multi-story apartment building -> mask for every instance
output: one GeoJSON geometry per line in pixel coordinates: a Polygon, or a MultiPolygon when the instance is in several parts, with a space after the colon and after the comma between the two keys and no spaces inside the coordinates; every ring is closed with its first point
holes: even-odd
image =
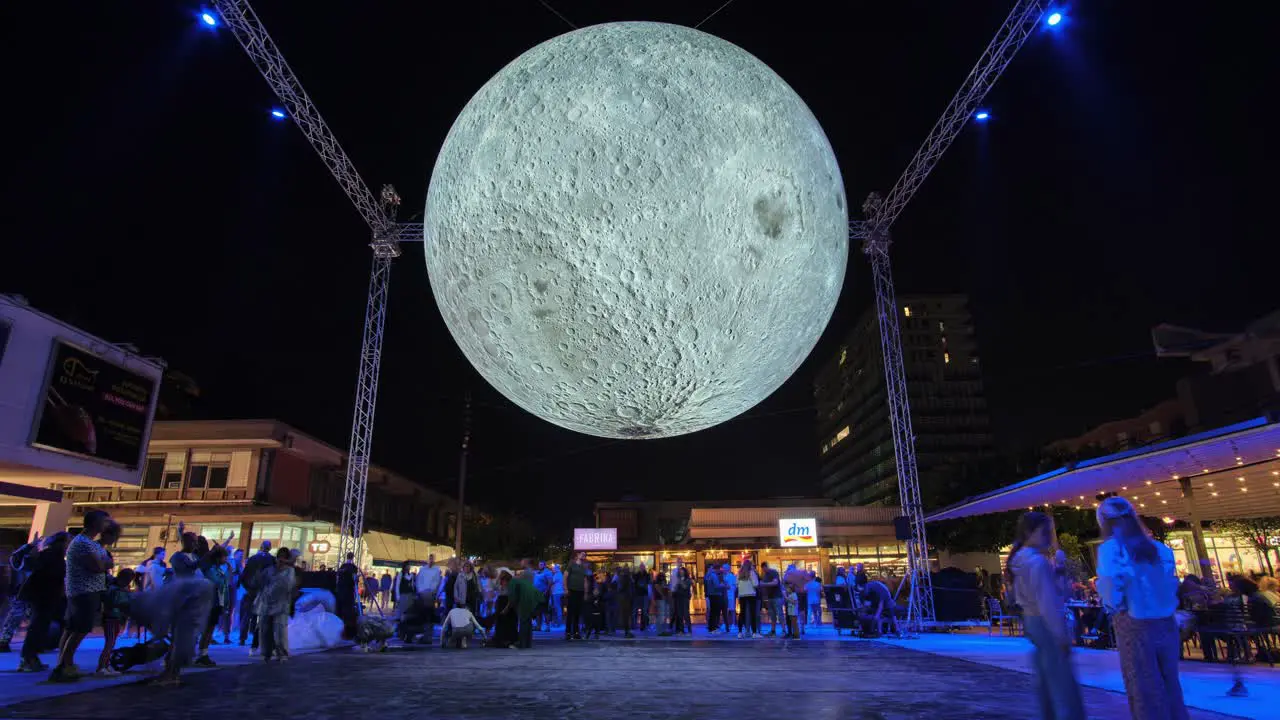
{"type": "MultiPolygon", "coordinates": [[[[904,358],[921,481],[926,487],[932,474],[945,471],[946,466],[991,454],[993,445],[983,388],[973,322],[965,295],[906,295],[898,297],[904,358]]],[[[818,413],[816,450],[821,455],[821,483],[825,495],[847,505],[898,505],[897,469],[889,421],[877,315],[873,306],[861,315],[834,356],[821,369],[814,384],[818,413]]]]}

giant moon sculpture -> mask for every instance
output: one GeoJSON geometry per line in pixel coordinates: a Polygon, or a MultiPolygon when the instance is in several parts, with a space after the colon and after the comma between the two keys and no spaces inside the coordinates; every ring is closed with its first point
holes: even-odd
{"type": "Polygon", "coordinates": [[[762,62],[733,44],[684,26],[629,21],[589,27],[541,43],[506,66],[471,99],[450,129],[432,173],[425,216],[426,262],[435,298],[454,339],[481,375],[515,404],[552,423],[586,434],[618,438],[652,438],[689,433],[721,423],[751,408],[780,386],[811,351],[830,317],[842,286],[848,251],[846,204],[841,174],[822,128],[797,94],[762,62]]]}

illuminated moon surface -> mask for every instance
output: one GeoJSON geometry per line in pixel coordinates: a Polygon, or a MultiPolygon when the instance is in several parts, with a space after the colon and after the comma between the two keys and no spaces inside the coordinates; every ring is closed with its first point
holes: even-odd
{"type": "Polygon", "coordinates": [[[581,433],[614,438],[653,438],[690,433],[716,425],[750,409],[779,387],[809,354],[827,323],[841,290],[848,252],[846,203],[841,175],[827,137],[806,105],[782,79],[756,58],[729,42],[683,26],[629,21],[588,27],[543,42],[502,69],[466,105],[444,141],[431,178],[426,211],[426,263],[437,304],[458,346],[483,377],[514,403],[549,422],[581,433]]]}

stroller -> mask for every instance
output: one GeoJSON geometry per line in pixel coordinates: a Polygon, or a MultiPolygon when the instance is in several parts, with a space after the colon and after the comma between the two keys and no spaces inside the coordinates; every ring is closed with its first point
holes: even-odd
{"type": "Polygon", "coordinates": [[[137,666],[151,663],[166,657],[170,651],[171,643],[164,637],[156,637],[145,642],[137,643],[131,646],[115,649],[111,654],[109,660],[110,667],[117,672],[125,672],[137,666]]]}
{"type": "MultiPolygon", "coordinates": [[[[426,635],[430,624],[434,619],[434,609],[430,607],[419,598],[415,598],[404,608],[396,628],[396,635],[403,643],[411,643],[419,636],[426,635]]],[[[428,635],[419,641],[425,644],[430,643],[431,639],[428,635]]]]}

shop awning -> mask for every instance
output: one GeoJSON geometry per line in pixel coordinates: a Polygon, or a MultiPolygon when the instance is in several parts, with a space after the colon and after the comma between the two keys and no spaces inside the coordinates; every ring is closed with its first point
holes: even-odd
{"type": "Polygon", "coordinates": [[[1200,520],[1280,515],[1280,422],[1263,417],[1162,443],[1079,462],[967,500],[927,515],[927,522],[1048,506],[1095,508],[1099,494],[1115,493],[1130,499],[1143,515],[1187,521],[1189,512],[1179,479],[1189,478],[1195,505],[1200,520]]]}

